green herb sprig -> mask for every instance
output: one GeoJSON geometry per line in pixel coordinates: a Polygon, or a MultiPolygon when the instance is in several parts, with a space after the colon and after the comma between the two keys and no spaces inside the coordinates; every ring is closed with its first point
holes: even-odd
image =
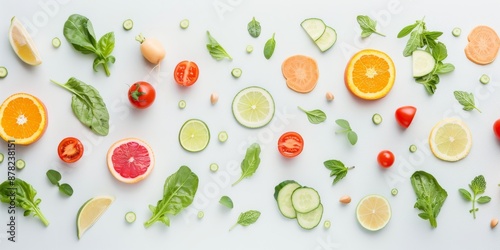
{"type": "Polygon", "coordinates": [[[341,161],[337,160],[328,160],[324,162],[324,166],[328,169],[331,170],[330,177],[336,176],[335,177],[332,184],[335,184],[341,180],[347,175],[348,171],[353,169],[355,168],[354,166],[348,167],[345,166],[341,161]]]}
{"type": "Polygon", "coordinates": [[[232,60],[232,58],[226,51],[217,41],[216,39],[212,37],[209,31],[207,31],[207,35],[209,42],[210,43],[206,44],[207,49],[212,57],[213,58],[218,61],[223,59],[226,58],[230,60],[232,60]]]}
{"type": "Polygon", "coordinates": [[[474,97],[472,93],[468,93],[464,91],[454,91],[454,95],[456,100],[463,106],[463,110],[468,111],[475,109],[479,112],[481,113],[481,109],[480,111],[475,105],[474,97]]]}
{"type": "Polygon", "coordinates": [[[2,203],[11,204],[13,195],[15,198],[14,202],[16,207],[24,209],[24,216],[28,216],[31,214],[35,217],[39,218],[45,226],[49,226],[49,222],[40,210],[39,206],[42,200],[40,198],[36,198],[37,192],[32,185],[18,178],[14,180],[7,180],[0,184],[0,200],[2,203]]]}
{"type": "Polygon", "coordinates": [[[321,110],[317,109],[308,111],[299,106],[298,108],[306,114],[308,119],[310,123],[314,124],[318,124],[324,122],[326,119],[327,118],[325,113],[321,110]]]}
{"type": "Polygon", "coordinates": [[[385,35],[381,33],[379,33],[376,29],[377,22],[369,17],[365,15],[358,15],[357,17],[357,21],[362,31],[361,36],[363,38],[369,37],[372,34],[376,34],[385,37],[385,35]]]}
{"type": "Polygon", "coordinates": [[[72,196],[73,192],[74,192],[72,187],[69,184],[65,183],[59,184],[61,183],[59,183],[62,177],[60,173],[58,171],[51,169],[46,172],[46,175],[51,183],[54,185],[58,186],[60,192],[68,196],[72,196]]]}
{"type": "Polygon", "coordinates": [[[481,204],[485,204],[490,202],[491,198],[488,196],[479,196],[485,193],[486,187],[486,183],[485,179],[483,175],[479,175],[474,178],[469,185],[469,187],[472,191],[472,195],[468,190],[461,188],[460,187],[459,192],[462,197],[467,201],[473,202],[472,203],[472,209],[468,211],[473,214],[473,218],[475,219],[476,217],[476,213],[478,210],[477,206],[476,208],[476,203],[481,204]]]}
{"type": "Polygon", "coordinates": [[[240,214],[237,221],[229,230],[230,231],[235,227],[238,225],[244,226],[248,226],[255,223],[259,218],[261,214],[262,213],[256,210],[250,210],[240,214]]]}
{"type": "Polygon", "coordinates": [[[232,184],[232,186],[234,186],[244,179],[249,177],[253,175],[256,171],[259,166],[260,162],[260,157],[259,157],[261,150],[260,145],[256,143],[254,143],[248,147],[246,153],[245,158],[242,160],[241,165],[242,173],[240,177],[237,181],[232,184]]]}
{"type": "Polygon", "coordinates": [[[344,119],[338,119],[334,122],[336,122],[336,124],[342,128],[344,129],[336,131],[336,133],[340,133],[348,135],[347,136],[347,138],[351,145],[355,145],[356,144],[358,140],[358,136],[352,129],[348,121],[344,119]]]}

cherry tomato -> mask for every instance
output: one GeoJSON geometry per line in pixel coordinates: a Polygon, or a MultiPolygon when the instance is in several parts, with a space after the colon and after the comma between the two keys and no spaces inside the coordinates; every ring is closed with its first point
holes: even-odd
{"type": "Polygon", "coordinates": [[[383,150],[378,154],[377,159],[379,165],[385,168],[388,168],[392,166],[395,160],[395,158],[392,152],[388,150],[383,150]]]}
{"type": "Polygon", "coordinates": [[[397,121],[402,127],[407,128],[409,127],[414,117],[416,112],[416,108],[412,106],[405,106],[398,108],[395,113],[395,116],[397,121]]]}
{"type": "Polygon", "coordinates": [[[58,155],[61,160],[67,163],[72,163],[78,161],[82,156],[84,152],[84,148],[83,145],[79,139],[72,137],[66,137],[59,143],[58,148],[58,155]]]}
{"type": "Polygon", "coordinates": [[[131,104],[135,107],[140,109],[144,109],[150,106],[151,106],[154,101],[156,96],[156,92],[153,86],[147,82],[142,81],[138,81],[131,86],[128,91],[128,97],[131,104]]]}
{"type": "Polygon", "coordinates": [[[496,120],[493,126],[493,129],[495,134],[498,140],[499,139],[500,141],[500,119],[499,119],[497,120],[496,120]]]}
{"type": "Polygon", "coordinates": [[[292,158],[298,155],[302,152],[304,143],[302,138],[301,135],[295,132],[290,131],[285,133],[279,138],[278,143],[278,149],[281,155],[288,158],[292,158]]]}
{"type": "Polygon", "coordinates": [[[199,69],[196,63],[191,61],[180,61],[182,62],[178,63],[174,71],[174,78],[178,85],[183,86],[190,86],[194,84],[197,80],[199,75],[199,69]]]}

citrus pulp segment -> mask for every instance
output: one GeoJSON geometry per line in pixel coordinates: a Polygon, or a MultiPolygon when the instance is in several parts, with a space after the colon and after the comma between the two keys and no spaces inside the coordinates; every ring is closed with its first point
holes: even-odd
{"type": "Polygon", "coordinates": [[[77,217],[77,236],[79,240],[87,230],[94,225],[94,224],[108,208],[114,201],[114,197],[110,196],[98,196],[90,199],[81,206],[78,212],[77,217]]]}
{"type": "Polygon", "coordinates": [[[205,122],[198,119],[190,119],[183,124],[179,132],[179,142],[182,148],[190,152],[198,152],[204,150],[207,146],[209,142],[210,138],[210,134],[209,129],[205,122]]]}
{"type": "Polygon", "coordinates": [[[17,93],[10,96],[4,101],[0,107],[0,136],[6,141],[10,141],[15,144],[24,145],[28,145],[37,141],[44,133],[47,127],[48,121],[47,111],[45,105],[35,96],[25,93],[17,93]]]}
{"type": "Polygon", "coordinates": [[[272,119],[274,115],[275,109],[274,101],[270,93],[266,90],[257,86],[252,86],[244,89],[237,93],[234,98],[232,104],[232,112],[237,122],[246,127],[251,128],[259,128],[268,124],[272,119]]]}
{"type": "Polygon", "coordinates": [[[11,24],[9,30],[9,40],[12,47],[17,56],[24,62],[30,65],[36,66],[42,63],[39,53],[31,37],[21,22],[14,16],[11,20],[11,24]]]}
{"type": "Polygon", "coordinates": [[[377,195],[367,195],[359,202],[356,209],[356,213],[357,219],[361,226],[366,229],[372,231],[376,231],[381,229],[385,227],[389,221],[392,215],[390,205],[388,201],[383,196],[377,195]]]}
{"type": "Polygon", "coordinates": [[[125,138],[114,143],[109,149],[107,155],[107,163],[110,173],[118,180],[125,183],[136,183],[146,178],[150,174],[154,167],[155,163],[154,155],[151,147],[145,142],[136,138],[125,138]]]}
{"type": "Polygon", "coordinates": [[[395,81],[395,77],[396,73],[394,64],[391,58],[385,53],[381,51],[370,49],[363,49],[352,56],[346,67],[344,75],[345,84],[352,94],[360,98],[368,100],[374,100],[379,99],[387,95],[392,88],[395,81]]]}
{"type": "Polygon", "coordinates": [[[445,161],[451,161],[451,162],[460,160],[466,157],[469,153],[472,146],[472,135],[467,125],[461,120],[457,118],[446,118],[437,123],[432,130],[429,137],[429,143],[432,153],[438,158],[445,161]]]}

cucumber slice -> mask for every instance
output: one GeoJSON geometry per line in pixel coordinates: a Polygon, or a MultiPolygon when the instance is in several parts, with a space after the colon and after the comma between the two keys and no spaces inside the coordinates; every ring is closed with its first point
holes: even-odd
{"type": "Polygon", "coordinates": [[[297,219],[298,223],[301,227],[305,229],[310,230],[318,226],[322,218],[323,212],[323,205],[319,203],[319,206],[313,210],[307,213],[297,213],[297,219]]]}
{"type": "Polygon", "coordinates": [[[416,50],[412,53],[413,69],[413,77],[420,77],[428,74],[432,72],[434,68],[436,63],[434,57],[429,52],[422,50],[416,50]]]}
{"type": "Polygon", "coordinates": [[[299,184],[294,181],[284,181],[286,182],[282,182],[283,186],[278,185],[275,189],[279,189],[277,195],[276,199],[278,204],[278,207],[282,215],[286,217],[291,219],[296,218],[296,212],[292,204],[292,200],[291,197],[293,192],[297,189],[301,187],[300,184],[299,184]]]}
{"type": "Polygon", "coordinates": [[[308,213],[312,211],[317,208],[320,204],[320,197],[318,193],[315,189],[308,187],[302,187],[297,189],[292,193],[291,198],[291,202],[293,207],[297,213],[308,213]]]}
{"type": "Polygon", "coordinates": [[[327,26],[323,34],[316,40],[315,39],[315,43],[321,51],[322,52],[324,52],[328,50],[335,44],[337,39],[337,35],[336,31],[332,28],[328,26],[327,26]]]}
{"type": "Polygon", "coordinates": [[[320,19],[318,18],[308,18],[301,22],[301,26],[306,32],[313,41],[317,40],[322,36],[325,31],[326,27],[325,23],[320,19]]]}

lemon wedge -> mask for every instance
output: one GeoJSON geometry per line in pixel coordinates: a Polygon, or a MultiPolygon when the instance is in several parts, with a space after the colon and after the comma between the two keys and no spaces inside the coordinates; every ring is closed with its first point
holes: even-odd
{"type": "Polygon", "coordinates": [[[35,45],[31,37],[21,22],[14,16],[11,20],[11,24],[9,30],[9,40],[12,47],[14,51],[21,60],[26,63],[30,65],[35,66],[41,64],[42,62],[41,58],[35,45]]]}

